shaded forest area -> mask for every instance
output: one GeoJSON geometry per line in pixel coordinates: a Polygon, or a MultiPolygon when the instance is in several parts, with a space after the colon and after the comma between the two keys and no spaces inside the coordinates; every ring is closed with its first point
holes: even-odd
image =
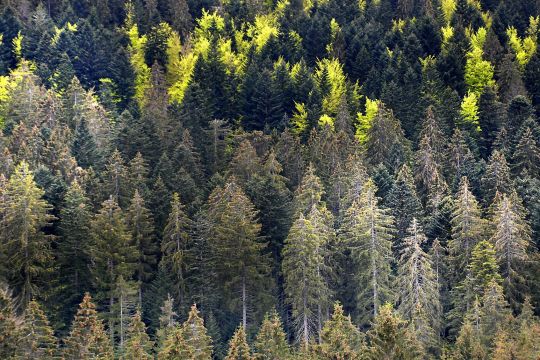
{"type": "Polygon", "coordinates": [[[540,1],[534,0],[58,0],[0,0],[0,359],[219,359],[235,360],[470,359],[526,360],[540,358],[540,63],[539,42],[540,1]]]}

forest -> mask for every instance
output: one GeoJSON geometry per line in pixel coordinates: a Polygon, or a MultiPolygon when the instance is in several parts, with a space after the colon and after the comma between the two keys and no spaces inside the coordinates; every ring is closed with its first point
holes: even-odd
{"type": "Polygon", "coordinates": [[[393,360],[422,359],[461,360],[540,360],[540,25],[540,0],[0,0],[0,359],[140,360],[393,360]]]}

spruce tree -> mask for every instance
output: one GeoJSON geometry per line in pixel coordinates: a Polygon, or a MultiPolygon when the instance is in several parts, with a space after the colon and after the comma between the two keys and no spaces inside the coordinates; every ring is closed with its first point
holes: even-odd
{"type": "Polygon", "coordinates": [[[186,321],[182,325],[182,329],[181,333],[185,347],[190,349],[190,357],[184,357],[182,358],[196,360],[200,359],[203,360],[210,360],[212,357],[212,339],[207,335],[207,331],[204,325],[204,320],[199,315],[196,305],[194,304],[191,308],[186,321]]]}
{"type": "Polygon", "coordinates": [[[14,355],[22,335],[20,330],[23,322],[17,315],[15,311],[15,305],[11,293],[5,284],[0,283],[0,357],[6,359],[11,359],[14,355]]]}
{"type": "Polygon", "coordinates": [[[361,323],[365,324],[377,316],[379,307],[391,299],[392,295],[391,287],[392,245],[391,241],[395,232],[393,218],[387,209],[381,208],[379,199],[376,195],[377,189],[373,181],[369,179],[363,186],[360,195],[346,212],[341,230],[343,239],[350,248],[352,260],[355,266],[355,280],[357,311],[361,323]]]}
{"type": "Polygon", "coordinates": [[[283,251],[282,271],[284,276],[284,290],[287,302],[291,307],[296,339],[300,342],[309,343],[316,335],[314,325],[320,322],[320,305],[328,291],[328,286],[320,270],[324,265],[324,255],[321,250],[324,245],[324,240],[313,222],[318,221],[310,216],[305,218],[301,213],[298,218],[293,224],[287,237],[283,251]]]}
{"type": "Polygon", "coordinates": [[[448,244],[449,251],[452,261],[453,268],[456,272],[454,276],[454,281],[462,279],[467,275],[463,271],[467,266],[473,249],[476,244],[483,239],[483,234],[485,225],[483,221],[478,203],[476,199],[469,189],[469,180],[464,176],[461,180],[459,189],[454,202],[451,221],[452,229],[451,239],[448,244]]]}
{"type": "Polygon", "coordinates": [[[61,302],[65,308],[65,313],[71,318],[76,310],[76,306],[80,301],[82,294],[90,289],[92,282],[89,266],[91,260],[90,255],[92,243],[91,242],[90,224],[91,218],[91,207],[87,198],[84,190],[75,179],[68,189],[64,198],[64,203],[60,213],[59,231],[61,235],[58,246],[58,261],[60,278],[62,283],[60,296],[61,302]]]}
{"type": "Polygon", "coordinates": [[[108,300],[107,306],[110,325],[109,329],[112,335],[115,329],[112,325],[117,319],[117,315],[114,308],[115,303],[117,282],[120,276],[126,280],[130,280],[136,271],[137,249],[132,243],[131,235],[127,227],[124,215],[122,211],[112,196],[111,198],[103,203],[101,208],[91,221],[91,227],[93,239],[92,250],[92,258],[93,262],[92,271],[95,287],[98,293],[99,302],[108,300]]]}
{"type": "Polygon", "coordinates": [[[50,243],[53,237],[44,233],[43,229],[48,226],[54,218],[50,213],[51,207],[43,198],[45,192],[36,186],[33,175],[27,163],[23,161],[16,167],[7,184],[4,195],[4,200],[0,205],[0,212],[2,216],[2,236],[0,240],[1,252],[5,255],[6,261],[2,267],[2,273],[14,289],[18,304],[23,308],[29,303],[32,298],[40,293],[40,289],[45,285],[46,276],[50,269],[52,257],[50,243]]]}
{"type": "Polygon", "coordinates": [[[291,358],[291,351],[287,341],[287,337],[283,329],[282,323],[276,311],[271,312],[273,313],[267,313],[261,325],[256,337],[254,345],[255,351],[255,358],[258,360],[286,360],[291,358]]]}
{"type": "Polygon", "coordinates": [[[404,239],[404,244],[398,264],[398,274],[397,278],[398,290],[398,310],[405,320],[410,321],[416,337],[426,351],[435,345],[441,312],[439,289],[432,266],[432,260],[422,247],[427,240],[417,220],[413,219],[404,239]]]}
{"type": "Polygon", "coordinates": [[[406,322],[401,319],[394,311],[390,304],[384,304],[381,308],[374,320],[372,328],[366,334],[367,349],[365,353],[365,358],[371,360],[382,359],[386,360],[395,359],[417,359],[422,357],[419,344],[416,342],[412,333],[406,322]]]}
{"type": "Polygon", "coordinates": [[[264,303],[269,284],[269,259],[263,252],[266,246],[260,236],[260,225],[257,220],[257,212],[251,202],[232,177],[224,186],[214,189],[208,201],[207,224],[209,246],[212,253],[212,267],[217,275],[216,285],[223,291],[224,299],[230,304],[232,308],[237,310],[242,320],[242,324],[247,326],[247,320],[248,308],[251,312],[264,303]]]}
{"type": "Polygon", "coordinates": [[[154,358],[151,354],[153,344],[146,332],[146,327],[141,318],[140,310],[137,310],[131,319],[131,323],[128,332],[127,340],[123,351],[122,358],[129,359],[133,359],[150,360],[154,358]]]}
{"type": "Polygon", "coordinates": [[[320,359],[326,359],[330,360],[337,359],[361,359],[364,351],[363,344],[363,340],[360,332],[356,326],[352,323],[350,316],[345,316],[342,307],[339,303],[335,303],[333,313],[330,319],[325,322],[321,335],[321,341],[316,350],[320,359]]]}
{"type": "Polygon", "coordinates": [[[404,244],[402,244],[408,228],[413,218],[417,218],[420,222],[423,216],[421,203],[417,196],[413,177],[410,169],[407,165],[403,165],[398,174],[395,182],[388,196],[388,202],[394,217],[397,234],[396,232],[394,247],[398,255],[404,244]]]}
{"type": "Polygon", "coordinates": [[[494,150],[489,159],[486,168],[482,181],[482,188],[484,195],[484,200],[486,204],[491,204],[497,192],[504,194],[509,194],[513,188],[513,182],[511,178],[510,170],[505,157],[502,153],[497,150],[494,150]]]}
{"type": "Polygon", "coordinates": [[[127,177],[127,170],[122,156],[116,148],[108,160],[105,166],[104,181],[104,185],[103,189],[105,198],[109,198],[110,196],[119,204],[123,206],[127,204],[127,192],[129,188],[129,183],[127,177]]]}
{"type": "Polygon", "coordinates": [[[526,278],[525,269],[526,264],[531,260],[528,253],[531,241],[531,229],[525,218],[526,214],[521,201],[515,192],[509,196],[504,195],[495,210],[494,227],[496,228],[491,240],[495,247],[504,283],[505,292],[512,305],[515,306],[515,301],[520,301],[523,296],[526,278]]]}
{"type": "Polygon", "coordinates": [[[90,295],[86,293],[81,303],[73,321],[70,334],[65,340],[62,357],[68,360],[94,359],[107,360],[113,360],[113,351],[111,342],[106,333],[102,322],[98,317],[95,304],[93,303],[90,295]]]}
{"type": "Polygon", "coordinates": [[[53,330],[50,326],[47,317],[37,302],[32,299],[25,310],[23,324],[21,330],[21,340],[17,344],[17,350],[15,358],[26,359],[38,359],[51,360],[57,358],[57,339],[55,338],[53,330]]]}
{"type": "Polygon", "coordinates": [[[127,211],[126,216],[126,220],[128,229],[131,233],[131,241],[138,252],[138,256],[135,274],[138,284],[138,288],[139,304],[142,305],[143,289],[143,284],[148,283],[154,275],[157,262],[157,256],[159,252],[159,247],[154,232],[154,227],[152,214],[146,207],[144,200],[136,189],[130,205],[127,211]]]}
{"type": "Polygon", "coordinates": [[[526,169],[528,173],[534,176],[537,175],[540,170],[540,150],[538,146],[538,143],[529,127],[527,127],[516,146],[513,156],[515,172],[519,174],[526,169]]]}
{"type": "Polygon", "coordinates": [[[239,326],[235,332],[229,343],[229,347],[227,355],[223,360],[253,360],[254,358],[251,354],[251,350],[247,342],[245,330],[243,326],[239,326]]]}
{"type": "Polygon", "coordinates": [[[193,223],[184,210],[184,206],[181,202],[178,194],[174,192],[171,202],[169,217],[163,233],[163,238],[161,244],[161,249],[163,256],[162,263],[170,269],[174,275],[177,296],[181,305],[183,305],[187,296],[187,272],[193,260],[191,238],[191,234],[193,223]]]}

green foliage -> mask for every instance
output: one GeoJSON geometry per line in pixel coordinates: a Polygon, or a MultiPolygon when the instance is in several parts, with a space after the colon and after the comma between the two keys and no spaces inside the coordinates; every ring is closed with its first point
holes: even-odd
{"type": "Polygon", "coordinates": [[[525,67],[537,50],[538,23],[540,18],[531,16],[529,20],[529,25],[526,36],[523,38],[519,37],[517,30],[513,27],[507,28],[506,34],[508,37],[509,44],[514,52],[517,60],[523,69],[525,67]]]}
{"type": "Polygon", "coordinates": [[[473,92],[469,92],[463,99],[461,103],[461,108],[460,112],[461,118],[461,124],[469,128],[480,132],[481,130],[479,123],[478,106],[478,99],[477,95],[473,92]]]}

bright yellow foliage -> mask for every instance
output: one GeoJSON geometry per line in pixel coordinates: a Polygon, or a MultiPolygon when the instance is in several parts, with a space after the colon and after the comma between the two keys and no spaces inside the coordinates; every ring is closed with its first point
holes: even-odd
{"type": "Polygon", "coordinates": [[[322,77],[325,72],[328,74],[328,79],[330,87],[330,91],[324,98],[322,103],[323,113],[334,115],[336,114],[342,97],[346,92],[346,79],[342,65],[337,59],[323,59],[317,63],[317,67],[315,74],[316,79],[319,83],[324,80],[322,77]]]}
{"type": "Polygon", "coordinates": [[[379,110],[379,101],[366,98],[366,109],[365,114],[359,113],[357,114],[356,137],[361,144],[364,144],[367,140],[367,134],[372,125],[372,122],[379,110]]]}
{"type": "Polygon", "coordinates": [[[509,43],[515,54],[516,58],[522,69],[526,66],[532,56],[533,56],[537,49],[537,45],[538,25],[540,20],[540,16],[536,17],[530,17],[530,24],[528,29],[527,34],[523,39],[518,36],[517,31],[514,27],[510,27],[506,32],[509,39],[509,43]]]}
{"type": "Polygon", "coordinates": [[[463,99],[461,105],[461,109],[460,113],[465,124],[473,125],[477,131],[482,131],[479,125],[478,106],[478,99],[477,95],[473,92],[469,92],[463,99]]]}

